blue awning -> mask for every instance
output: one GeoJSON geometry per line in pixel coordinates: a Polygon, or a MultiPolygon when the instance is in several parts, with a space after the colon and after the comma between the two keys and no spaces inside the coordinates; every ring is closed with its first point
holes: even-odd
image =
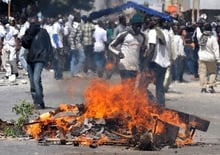
{"type": "Polygon", "coordinates": [[[103,16],[107,16],[115,13],[120,12],[128,8],[135,8],[133,9],[138,10],[150,15],[154,16],[158,16],[168,21],[172,21],[172,17],[169,15],[155,10],[150,8],[145,7],[142,5],[138,4],[134,2],[129,1],[129,2],[126,3],[119,6],[113,8],[109,8],[98,11],[92,12],[89,16],[90,19],[95,19],[99,18],[103,16]]]}

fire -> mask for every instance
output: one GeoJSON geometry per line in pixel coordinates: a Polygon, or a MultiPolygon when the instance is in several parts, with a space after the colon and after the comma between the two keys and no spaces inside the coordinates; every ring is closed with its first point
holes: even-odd
{"type": "MultiPolygon", "coordinates": [[[[97,79],[92,81],[84,93],[85,102],[84,103],[84,107],[79,105],[72,105],[62,104],[55,110],[41,115],[38,119],[33,121],[33,124],[29,125],[25,128],[25,131],[36,139],[43,136],[51,137],[55,137],[56,130],[61,128],[65,134],[78,130],[85,126],[84,131],[79,131],[80,135],[75,136],[75,140],[79,141],[83,145],[89,145],[95,142],[87,137],[86,133],[92,128],[91,122],[89,122],[90,118],[102,127],[103,125],[108,123],[110,124],[108,128],[109,132],[116,133],[121,136],[128,137],[141,132],[148,132],[158,136],[165,131],[165,124],[160,122],[165,122],[181,128],[180,132],[178,134],[178,139],[175,143],[180,145],[192,143],[192,138],[188,132],[187,126],[180,118],[176,111],[168,110],[162,110],[164,108],[149,102],[147,94],[131,86],[131,82],[111,85],[103,80],[97,79]],[[53,126],[54,126],[58,129],[54,130],[53,126]]],[[[102,135],[94,141],[98,144],[102,144],[111,140],[110,138],[102,133],[99,133],[102,135]]],[[[104,127],[99,130],[104,130],[104,127]]]]}

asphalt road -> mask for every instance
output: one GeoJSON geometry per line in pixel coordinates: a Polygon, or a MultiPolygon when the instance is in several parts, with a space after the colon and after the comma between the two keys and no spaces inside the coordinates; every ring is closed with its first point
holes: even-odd
{"type": "MultiPolygon", "coordinates": [[[[166,95],[166,105],[168,108],[176,110],[195,115],[210,121],[210,125],[207,132],[196,131],[196,135],[194,139],[200,145],[186,146],[177,149],[165,148],[159,151],[150,152],[148,151],[135,151],[122,146],[100,146],[94,149],[87,147],[79,146],[81,147],[75,147],[72,145],[57,145],[41,146],[34,140],[3,138],[0,139],[0,155],[10,155],[14,154],[19,155],[62,155],[83,154],[88,155],[92,154],[99,155],[103,154],[116,155],[120,154],[125,155],[141,154],[158,155],[220,155],[220,90],[220,86],[216,87],[216,94],[209,94],[200,93],[199,82],[197,81],[192,81],[190,75],[185,74],[184,78],[190,82],[184,83],[173,83],[169,91],[166,95]]],[[[43,83],[44,87],[45,101],[47,108],[39,111],[42,113],[49,111],[53,108],[56,108],[60,103],[75,104],[83,103],[83,92],[94,75],[91,75],[87,78],[82,78],[84,79],[70,77],[68,73],[65,73],[64,80],[56,81],[53,77],[53,73],[44,69],[43,74],[43,83]]],[[[28,77],[22,75],[22,70],[20,76],[14,84],[13,84],[0,80],[0,102],[1,106],[0,111],[0,118],[3,120],[7,120],[16,119],[17,117],[12,111],[13,105],[20,104],[22,100],[32,102],[29,90],[29,83],[24,84],[24,80],[28,77]]],[[[118,75],[114,75],[111,81],[114,82],[120,81],[118,75]]],[[[154,91],[154,86],[150,86],[151,90],[154,91]]],[[[0,77],[2,77],[3,73],[0,73],[0,77]]]]}

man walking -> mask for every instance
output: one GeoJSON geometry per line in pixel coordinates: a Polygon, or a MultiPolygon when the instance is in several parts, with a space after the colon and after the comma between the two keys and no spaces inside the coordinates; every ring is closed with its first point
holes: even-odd
{"type": "Polygon", "coordinates": [[[33,18],[31,21],[30,27],[26,32],[22,40],[22,46],[23,46],[29,50],[27,56],[27,64],[28,75],[30,83],[30,89],[33,101],[36,108],[44,109],[45,107],[43,89],[41,77],[41,75],[43,68],[47,66],[52,60],[52,47],[49,35],[45,29],[40,28],[40,24],[37,23],[37,19],[33,18]]]}

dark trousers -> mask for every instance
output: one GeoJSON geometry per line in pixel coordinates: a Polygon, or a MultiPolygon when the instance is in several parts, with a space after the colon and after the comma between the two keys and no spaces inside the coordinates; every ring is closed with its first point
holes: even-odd
{"type": "Polygon", "coordinates": [[[63,78],[63,74],[64,62],[64,53],[62,48],[58,48],[54,49],[56,48],[53,49],[54,55],[53,65],[54,69],[54,78],[58,80],[63,78]]]}
{"type": "Polygon", "coordinates": [[[41,79],[41,75],[44,65],[44,63],[38,62],[36,63],[29,63],[27,67],[28,71],[28,75],[30,83],[30,89],[32,97],[34,104],[37,104],[43,107],[44,107],[44,103],[43,96],[44,98],[43,92],[43,88],[41,79]]]}
{"type": "Polygon", "coordinates": [[[94,71],[95,69],[94,70],[93,56],[94,58],[93,49],[93,45],[85,45],[84,48],[85,56],[85,60],[84,69],[83,69],[85,73],[87,73],[89,69],[94,71]]]}

